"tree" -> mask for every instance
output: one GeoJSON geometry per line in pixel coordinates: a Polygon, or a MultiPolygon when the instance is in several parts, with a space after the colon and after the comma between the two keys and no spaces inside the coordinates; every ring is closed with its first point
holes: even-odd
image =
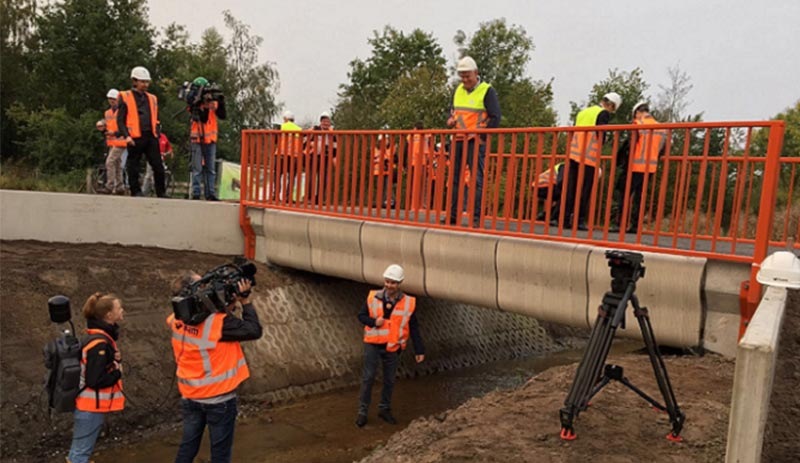
{"type": "Polygon", "coordinates": [[[423,66],[412,70],[409,74],[399,77],[380,106],[378,113],[380,117],[389,127],[407,129],[411,128],[416,121],[422,121],[426,128],[443,127],[448,115],[447,110],[450,96],[447,84],[447,76],[443,67],[430,68],[423,66]]]}
{"type": "Polygon", "coordinates": [[[573,124],[579,111],[591,104],[598,104],[607,92],[616,92],[621,96],[623,101],[621,106],[613,116],[611,122],[618,124],[626,124],[630,122],[632,109],[636,103],[644,98],[644,93],[650,85],[643,80],[643,71],[638,67],[629,72],[620,71],[616,68],[609,70],[607,77],[593,85],[586,101],[580,103],[570,102],[571,109],[570,120],[573,124]]]}
{"type": "Polygon", "coordinates": [[[492,21],[481,23],[479,29],[469,38],[461,29],[455,34],[454,41],[458,47],[460,56],[470,56],[478,62],[479,72],[482,80],[491,84],[497,91],[502,113],[501,127],[553,126],[557,115],[552,107],[553,94],[551,82],[535,81],[525,75],[526,68],[531,61],[531,54],[535,47],[531,38],[521,26],[515,25],[508,26],[505,19],[497,19],[492,21]]]}
{"type": "Polygon", "coordinates": [[[2,56],[2,66],[0,66],[0,131],[2,135],[0,139],[0,158],[5,160],[15,155],[15,145],[11,142],[16,139],[17,126],[13,122],[7,113],[13,102],[18,101],[24,98],[26,75],[29,75],[30,65],[27,53],[32,44],[32,40],[35,24],[36,2],[32,0],[0,0],[0,56],[2,56]]]}
{"type": "Polygon", "coordinates": [[[685,111],[690,102],[687,98],[689,93],[693,87],[690,76],[685,72],[680,69],[679,64],[667,69],[669,84],[668,86],[658,85],[660,91],[653,106],[653,113],[657,120],[664,122],[675,122],[682,121],[685,116],[685,111]]]}
{"type": "MultiPolygon", "coordinates": [[[[419,85],[429,85],[433,82],[441,82],[434,77],[444,73],[445,60],[441,48],[431,35],[416,29],[407,35],[387,25],[380,36],[376,30],[368,41],[372,48],[372,55],[364,61],[357,59],[351,61],[348,76],[350,83],[340,86],[339,100],[334,111],[338,128],[351,129],[380,128],[389,123],[386,112],[380,109],[391,93],[393,98],[404,98],[394,88],[402,77],[405,89],[415,86],[409,79],[420,78],[419,85]],[[421,68],[427,68],[427,72],[415,72],[421,68]]],[[[401,124],[392,128],[409,127],[421,116],[415,116],[408,120],[398,120],[396,116],[392,115],[393,124],[401,124]]],[[[441,89],[431,89],[431,93],[435,94],[441,89]]],[[[396,104],[393,102],[387,102],[388,107],[396,104]]]]}
{"type": "Polygon", "coordinates": [[[221,154],[238,152],[241,129],[255,127],[267,127],[278,114],[281,108],[275,97],[279,87],[279,74],[273,63],[258,63],[258,50],[263,41],[262,37],[251,34],[250,27],[234,17],[228,9],[223,14],[226,26],[231,31],[231,42],[226,46],[227,64],[224,80],[224,88],[226,95],[226,103],[233,103],[228,105],[228,121],[229,131],[221,138],[221,154]]]}

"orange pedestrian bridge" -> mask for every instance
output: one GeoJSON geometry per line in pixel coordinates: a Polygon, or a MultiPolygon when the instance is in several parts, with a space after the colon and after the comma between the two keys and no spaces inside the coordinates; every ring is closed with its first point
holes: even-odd
{"type": "MultiPolygon", "coordinates": [[[[319,131],[290,132],[246,129],[242,135],[240,223],[244,234],[245,254],[252,258],[307,271],[381,285],[383,268],[394,262],[406,268],[405,291],[528,315],[536,319],[590,328],[603,295],[609,289],[610,273],[603,251],[611,248],[644,253],[647,272],[636,288],[642,304],[648,306],[658,342],[675,346],[696,346],[733,356],[737,342],[761,299],[762,289],[754,278],[760,263],[770,252],[795,245],[800,234],[797,158],[782,155],[783,121],[604,126],[601,133],[594,128],[558,127],[483,130],[478,132],[443,130],[319,131]],[[590,132],[604,140],[599,157],[577,142],[590,132]],[[481,157],[484,171],[480,200],[477,195],[481,157]]],[[[639,336],[634,323],[621,335],[639,336]]]]}

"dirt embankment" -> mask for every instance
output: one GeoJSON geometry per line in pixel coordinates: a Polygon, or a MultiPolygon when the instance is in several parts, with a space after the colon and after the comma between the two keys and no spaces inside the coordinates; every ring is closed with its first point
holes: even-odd
{"type": "MultiPolygon", "coordinates": [[[[193,270],[201,273],[215,266],[231,262],[229,258],[217,255],[98,244],[72,245],[22,241],[1,241],[0,246],[0,303],[2,307],[0,347],[2,392],[0,445],[3,459],[24,454],[23,461],[42,461],[56,449],[69,448],[72,414],[58,414],[48,418],[46,398],[42,388],[44,372],[42,347],[59,333],[49,319],[46,300],[52,295],[65,294],[71,299],[73,323],[78,331],[85,329],[85,321],[80,313],[83,303],[93,291],[113,292],[121,298],[126,311],[124,331],[120,344],[124,359],[126,393],[131,399],[125,414],[110,421],[109,433],[113,436],[173,423],[180,418],[176,391],[171,383],[174,365],[164,320],[169,311],[169,285],[182,271],[193,270]]],[[[260,290],[284,284],[285,278],[270,271],[266,266],[258,264],[257,282],[260,290]]]]}
{"type": "MultiPolygon", "coordinates": [[[[567,443],[559,438],[559,413],[574,375],[576,365],[553,368],[533,378],[518,390],[491,393],[482,398],[470,400],[457,409],[435,416],[414,421],[403,431],[394,435],[383,448],[364,459],[361,463],[395,462],[399,463],[510,462],[688,462],[724,462],[729,405],[734,363],[709,354],[704,357],[672,357],[665,360],[680,407],[687,417],[683,433],[684,442],[677,444],[664,439],[671,428],[667,414],[657,411],[621,384],[612,381],[592,402],[592,406],[578,417],[575,426],[578,439],[567,443]]],[[[623,367],[629,380],[653,396],[660,398],[647,355],[627,355],[612,360],[623,367]]]]}

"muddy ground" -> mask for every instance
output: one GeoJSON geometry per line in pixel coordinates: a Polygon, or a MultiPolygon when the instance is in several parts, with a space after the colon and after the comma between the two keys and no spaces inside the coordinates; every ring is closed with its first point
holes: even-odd
{"type": "MultiPolygon", "coordinates": [[[[174,369],[169,344],[149,336],[168,312],[168,283],[182,270],[194,269],[200,271],[228,262],[230,257],[138,247],[52,244],[26,241],[0,241],[0,426],[0,455],[3,461],[53,461],[69,446],[71,418],[68,414],[48,418],[42,390],[42,346],[58,332],[47,316],[46,300],[52,294],[66,294],[73,300],[73,317],[79,329],[84,326],[78,310],[91,291],[114,291],[124,300],[127,311],[126,330],[126,353],[136,360],[126,371],[126,391],[141,400],[128,406],[125,413],[112,419],[102,446],[125,446],[177,430],[180,425],[176,394],[170,382],[174,369]],[[141,402],[159,405],[144,407],[141,402]]],[[[414,420],[364,461],[454,462],[465,461],[687,461],[723,461],[733,362],[709,354],[704,357],[668,356],[667,365],[679,402],[687,417],[683,444],[674,444],[663,439],[670,427],[666,415],[654,411],[630,391],[612,383],[576,421],[577,440],[567,444],[558,439],[558,413],[574,373],[574,365],[546,370],[516,390],[492,392],[482,398],[472,399],[457,409],[414,420]]],[[[795,393],[800,373],[800,327],[797,320],[800,297],[792,293],[772,407],[780,425],[772,427],[764,461],[787,461],[800,453],[797,420],[800,401],[795,393]]],[[[633,382],[651,393],[657,392],[646,356],[630,355],[615,359],[633,382]]],[[[303,275],[288,275],[259,264],[259,288],[280,287],[303,275]]],[[[242,422],[266,412],[264,401],[248,400],[247,389],[243,390],[242,422]]],[[[327,461],[323,455],[313,461],[327,461]]]]}

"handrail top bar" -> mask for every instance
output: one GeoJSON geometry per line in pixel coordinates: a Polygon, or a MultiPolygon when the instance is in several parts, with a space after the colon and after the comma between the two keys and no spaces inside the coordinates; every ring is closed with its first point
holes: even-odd
{"type": "Polygon", "coordinates": [[[333,133],[345,135],[400,135],[412,133],[417,134],[437,134],[446,133],[451,134],[484,133],[488,134],[499,133],[578,132],[603,130],[604,131],[640,130],[650,127],[657,127],[661,129],[703,129],[726,128],[769,128],[785,126],[785,121],[779,120],[771,121],[738,121],[675,123],[641,124],[626,124],[595,126],[522,127],[485,129],[427,129],[423,130],[407,129],[400,130],[396,129],[377,130],[373,129],[365,130],[307,130],[288,132],[275,129],[243,129],[242,134],[269,134],[292,133],[327,134],[333,133]]]}

